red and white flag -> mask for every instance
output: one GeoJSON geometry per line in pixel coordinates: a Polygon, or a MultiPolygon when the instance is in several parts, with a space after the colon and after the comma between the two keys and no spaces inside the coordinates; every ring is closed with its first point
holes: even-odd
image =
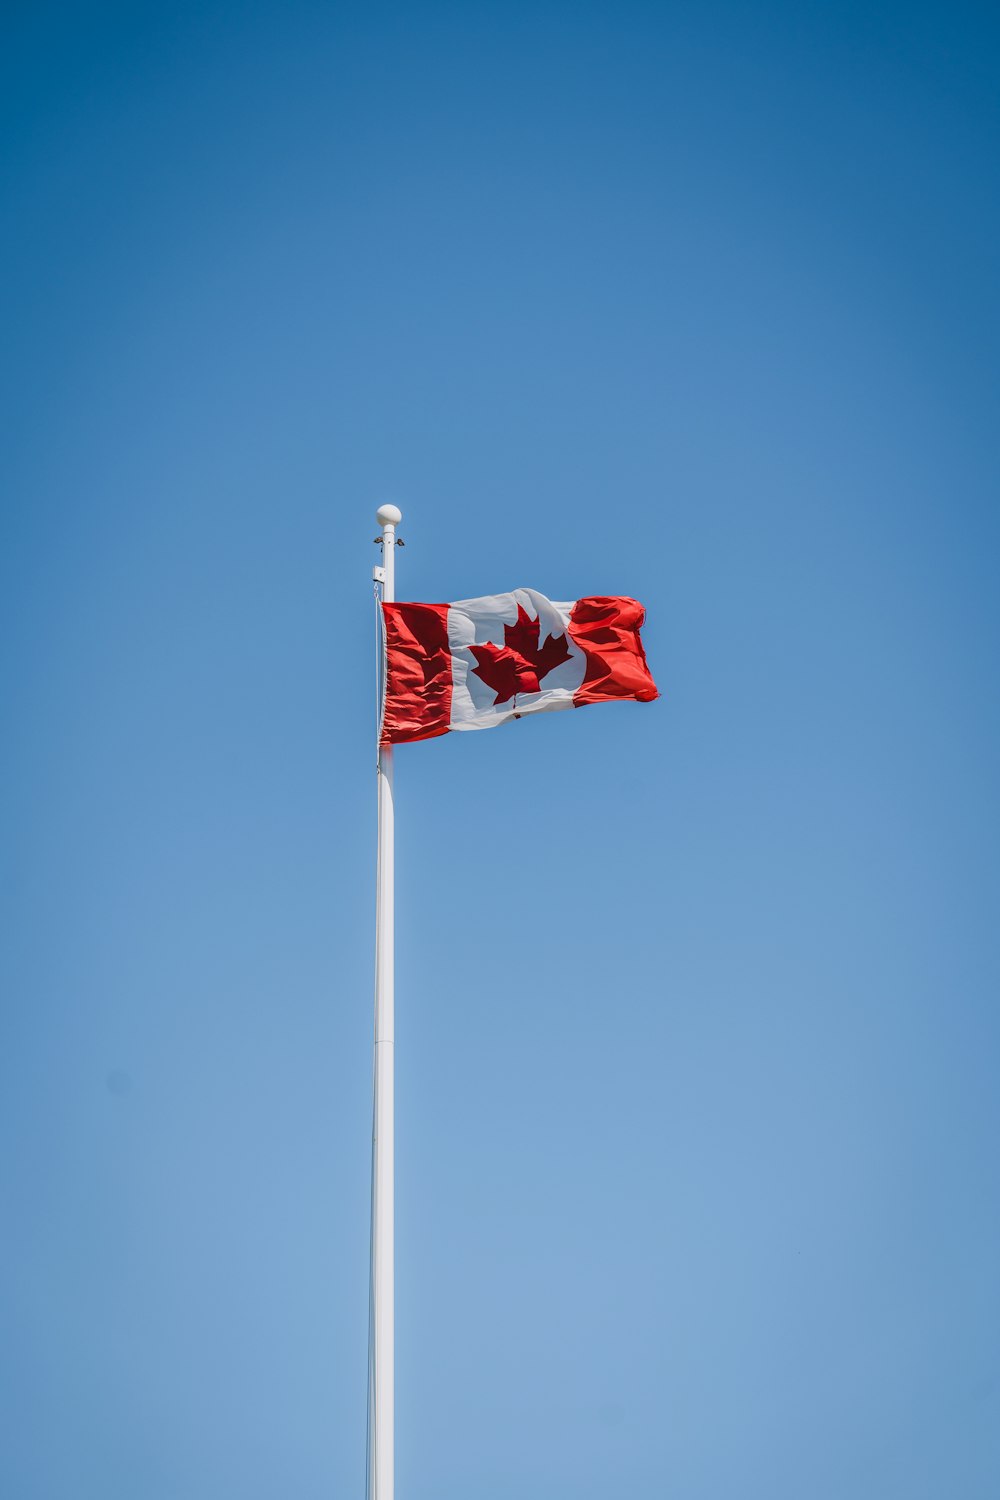
{"type": "Polygon", "coordinates": [[[615,699],[652,700],[659,696],[646,662],[639,632],[646,612],[638,602],[626,597],[590,597],[571,602],[555,602],[528,588],[509,593],[446,604],[382,603],[385,635],[385,687],[381,740],[385,745],[431,738],[454,730],[485,729],[534,712],[573,708],[615,699]]]}

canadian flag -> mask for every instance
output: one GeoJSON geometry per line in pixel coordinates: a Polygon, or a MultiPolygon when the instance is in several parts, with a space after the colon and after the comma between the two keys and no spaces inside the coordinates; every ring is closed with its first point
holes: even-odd
{"type": "Polygon", "coordinates": [[[383,603],[385,671],[381,743],[385,745],[435,737],[453,730],[486,729],[531,713],[572,708],[619,699],[651,701],[659,695],[647,665],[639,633],[645,614],[642,605],[627,597],[590,597],[571,602],[553,602],[533,589],[517,589],[512,592],[447,604],[383,603]]]}

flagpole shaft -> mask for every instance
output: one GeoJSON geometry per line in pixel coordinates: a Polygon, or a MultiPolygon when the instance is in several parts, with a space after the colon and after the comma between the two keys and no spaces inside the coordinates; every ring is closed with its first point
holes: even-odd
{"type": "MultiPolygon", "coordinates": [[[[379,747],[378,772],[377,927],[376,946],[374,1106],[373,1124],[372,1303],[373,1307],[369,1476],[371,1500],[394,1500],[394,819],[392,747],[379,747]]],[[[383,601],[394,601],[395,527],[401,517],[393,507],[381,507],[377,515],[382,527],[383,601]]]]}

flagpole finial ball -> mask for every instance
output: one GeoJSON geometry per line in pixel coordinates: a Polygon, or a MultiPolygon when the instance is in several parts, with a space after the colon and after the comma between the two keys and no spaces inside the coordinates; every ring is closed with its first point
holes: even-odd
{"type": "Polygon", "coordinates": [[[384,504],[379,507],[376,512],[376,518],[379,525],[383,526],[399,524],[402,518],[402,513],[396,506],[389,504],[384,504]]]}

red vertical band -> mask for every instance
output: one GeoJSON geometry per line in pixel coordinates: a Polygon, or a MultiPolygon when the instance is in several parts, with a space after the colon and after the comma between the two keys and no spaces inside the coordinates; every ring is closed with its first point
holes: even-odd
{"type": "Polygon", "coordinates": [[[448,604],[384,603],[382,607],[385,622],[387,681],[381,740],[385,744],[415,741],[444,734],[450,730],[452,691],[451,655],[448,637],[448,604]]]}
{"type": "Polygon", "coordinates": [[[639,632],[646,614],[642,605],[629,597],[603,596],[580,599],[575,603],[570,616],[569,633],[575,644],[586,654],[585,679],[574,695],[574,706],[617,699],[653,700],[660,696],[647,665],[639,632]]]}

